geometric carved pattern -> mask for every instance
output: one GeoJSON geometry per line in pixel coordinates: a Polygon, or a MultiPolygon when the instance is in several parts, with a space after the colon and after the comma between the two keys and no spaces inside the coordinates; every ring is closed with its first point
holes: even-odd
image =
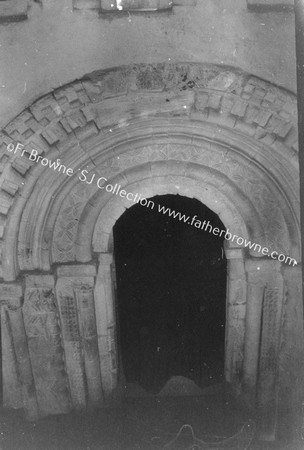
{"type": "Polygon", "coordinates": [[[86,203],[88,201],[90,189],[84,184],[79,184],[76,188],[74,192],[66,198],[64,202],[62,215],[56,223],[54,232],[56,236],[52,250],[53,256],[53,260],[60,263],[75,260],[74,249],[74,238],[77,232],[80,216],[86,203]]]}
{"type": "MultiPolygon", "coordinates": [[[[246,142],[261,144],[268,158],[273,152],[278,154],[275,164],[268,162],[267,172],[286,187],[285,198],[289,198],[286,204],[284,222],[288,222],[289,230],[295,228],[293,239],[298,240],[298,231],[291,217],[298,215],[295,200],[297,196],[297,121],[295,96],[264,81],[244,73],[227,68],[200,64],[144,64],[123,67],[107,71],[95,72],[74,83],[61,87],[38,101],[7,125],[0,143],[0,163],[3,167],[0,177],[0,205],[1,211],[0,234],[4,239],[4,253],[6,261],[13,261],[18,251],[14,243],[19,228],[10,227],[10,233],[6,236],[6,219],[10,217],[10,211],[17,200],[24,205],[17,210],[21,212],[26,203],[26,179],[37,164],[32,161],[28,168],[20,164],[20,155],[9,154],[6,149],[9,142],[21,142],[27,149],[36,148],[40,154],[59,155],[70,158],[77,152],[83,157],[84,165],[91,159],[87,154],[97,141],[100,145],[98,156],[100,163],[103,156],[102,142],[111,139],[136,122],[159,117],[168,118],[182,118],[181,124],[193,124],[202,129],[208,124],[216,124],[224,130],[231,130],[239,138],[244,135],[246,142]],[[281,169],[277,161],[281,159],[282,163],[281,169]]],[[[19,238],[22,245],[19,254],[24,256],[26,262],[31,253],[32,242],[27,242],[33,233],[29,232],[19,238]]],[[[272,229],[268,231],[268,240],[277,235],[277,243],[286,231],[285,225],[280,229],[282,222],[277,216],[272,229]]],[[[15,264],[2,266],[4,279],[11,280],[16,277],[15,264]]],[[[276,192],[267,196],[268,200],[263,212],[278,211],[275,202],[271,207],[271,199],[276,198],[276,192]]],[[[254,150],[251,154],[250,166],[255,160],[260,166],[264,163],[254,150]]],[[[20,265],[40,269],[38,262],[20,265]]],[[[72,232],[77,225],[76,218],[69,221],[72,232]]],[[[261,190],[253,201],[259,201],[264,196],[261,190]]],[[[247,178],[240,173],[235,175],[234,183],[238,184],[237,177],[247,178]]],[[[61,254],[55,250],[55,260],[60,260],[61,254]]],[[[68,243],[63,236],[59,248],[68,243]]],[[[48,236],[41,246],[48,248],[48,236]]],[[[234,162],[227,158],[227,167],[234,162]]],[[[51,169],[41,167],[41,173],[51,169]]],[[[72,254],[67,258],[72,261],[72,254]]],[[[63,251],[68,252],[68,246],[63,251]]]]}
{"type": "Polygon", "coordinates": [[[31,276],[26,278],[26,283],[25,298],[23,308],[23,315],[29,350],[35,383],[39,408],[41,415],[58,414],[66,412],[70,409],[69,395],[67,387],[67,381],[64,368],[63,353],[54,294],[54,282],[51,276],[31,276]]]}
{"type": "MultiPolygon", "coordinates": [[[[119,155],[119,158],[115,157],[109,158],[102,166],[98,166],[98,173],[110,180],[119,174],[124,174],[129,169],[139,168],[139,174],[142,167],[149,167],[151,161],[161,162],[169,162],[174,167],[178,161],[180,167],[185,167],[185,175],[192,176],[190,163],[196,163],[203,166],[207,165],[211,169],[215,169],[218,173],[218,177],[228,177],[254,203],[255,207],[263,217],[261,220],[267,221],[268,214],[271,210],[272,220],[269,226],[269,232],[265,232],[266,242],[270,248],[288,253],[289,243],[287,238],[288,234],[283,214],[279,206],[279,200],[275,198],[269,187],[257,182],[257,176],[264,177],[263,173],[258,175],[248,169],[248,161],[245,161],[229,158],[229,162],[221,161],[215,149],[205,149],[198,146],[190,145],[186,147],[180,144],[164,144],[156,145],[152,144],[143,148],[132,148],[125,153],[119,155]]],[[[95,186],[84,183],[79,183],[67,195],[58,214],[53,233],[52,262],[68,262],[76,260],[75,252],[76,248],[75,244],[79,228],[79,223],[83,214],[84,208],[90,198],[95,204],[94,195],[104,196],[104,193],[95,186]]],[[[154,170],[144,171],[145,181],[156,176],[158,168],[154,170]]],[[[167,182],[174,185],[179,183],[177,179],[167,176],[167,182]]],[[[96,171],[96,167],[88,178],[92,177],[96,171]]],[[[260,235],[258,243],[263,244],[260,235]]],[[[254,219],[252,210],[252,217],[252,224],[254,219]]],[[[120,184],[124,187],[123,180],[120,184]]]]}
{"type": "Polygon", "coordinates": [[[79,329],[77,309],[76,300],[73,292],[73,288],[69,280],[60,278],[57,282],[56,287],[57,300],[60,314],[60,320],[65,356],[66,369],[69,381],[70,391],[73,406],[77,409],[82,408],[86,406],[86,392],[85,383],[84,366],[81,351],[81,339],[79,329]]]}
{"type": "Polygon", "coordinates": [[[78,322],[77,314],[77,310],[74,298],[66,296],[60,296],[60,309],[62,320],[64,332],[64,337],[66,341],[80,341],[80,336],[78,322]]]}
{"type": "Polygon", "coordinates": [[[280,334],[281,326],[281,316],[283,296],[282,289],[276,288],[266,287],[264,293],[262,319],[262,324],[259,366],[258,391],[258,405],[261,417],[260,431],[274,436],[275,432],[277,417],[278,393],[279,357],[280,334]]]}
{"type": "Polygon", "coordinates": [[[57,298],[60,314],[60,319],[65,357],[66,367],[73,406],[76,408],[83,408],[87,405],[87,401],[94,403],[99,402],[102,398],[102,393],[99,361],[97,336],[93,294],[95,267],[91,266],[68,266],[66,267],[58,268],[58,280],[56,286],[57,298]]]}
{"type": "Polygon", "coordinates": [[[280,323],[278,315],[280,298],[280,293],[278,289],[273,289],[265,288],[263,305],[262,326],[261,347],[260,352],[260,362],[259,366],[260,372],[264,374],[266,372],[270,375],[274,376],[277,372],[278,364],[277,354],[278,346],[278,335],[280,328],[280,323]]]}

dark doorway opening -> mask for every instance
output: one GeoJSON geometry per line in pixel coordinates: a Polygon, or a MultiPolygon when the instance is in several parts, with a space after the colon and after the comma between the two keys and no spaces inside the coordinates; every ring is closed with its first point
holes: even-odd
{"type": "Polygon", "coordinates": [[[118,340],[124,376],[128,383],[137,383],[147,391],[154,394],[160,391],[167,381],[173,376],[182,376],[192,380],[201,388],[224,380],[224,352],[226,309],[226,286],[227,264],[223,249],[224,234],[220,237],[207,230],[202,230],[199,222],[208,222],[213,228],[226,229],[216,214],[197,200],[177,195],[164,195],[151,198],[148,206],[134,205],[121,216],[114,226],[114,240],[117,287],[118,340]],[[165,214],[158,209],[164,207],[185,215],[183,219],[170,217],[168,210],[165,214]]]}

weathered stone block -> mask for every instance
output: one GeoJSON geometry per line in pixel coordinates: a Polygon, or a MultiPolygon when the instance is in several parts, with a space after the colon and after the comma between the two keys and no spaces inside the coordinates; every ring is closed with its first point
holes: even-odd
{"type": "Polygon", "coordinates": [[[4,1],[0,2],[0,23],[11,22],[16,22],[27,19],[28,5],[28,0],[11,0],[9,1],[4,1]]]}
{"type": "Polygon", "coordinates": [[[63,352],[58,324],[57,310],[55,302],[54,287],[54,278],[51,276],[26,276],[26,283],[25,298],[23,308],[24,323],[27,336],[32,369],[37,393],[37,398],[41,415],[65,413],[69,411],[70,405],[69,394],[67,388],[58,390],[59,385],[67,385],[63,362],[63,352]]]}
{"type": "Polygon", "coordinates": [[[232,114],[238,117],[244,117],[248,104],[245,102],[239,100],[235,102],[231,110],[231,114],[232,114]]]}
{"type": "Polygon", "coordinates": [[[276,11],[287,11],[292,10],[294,5],[294,1],[292,0],[247,0],[247,6],[249,10],[252,10],[257,12],[276,11]]]}
{"type": "Polygon", "coordinates": [[[268,122],[272,115],[272,113],[267,110],[260,109],[259,111],[253,120],[253,122],[257,124],[262,127],[266,126],[268,122]]]}
{"type": "Polygon", "coordinates": [[[13,337],[11,332],[7,310],[5,306],[0,306],[1,310],[1,324],[2,370],[3,396],[3,403],[4,407],[19,409],[23,407],[22,390],[16,363],[16,359],[13,342],[13,337]]]}
{"type": "Polygon", "coordinates": [[[102,398],[102,393],[99,364],[98,346],[95,315],[93,290],[94,284],[95,267],[91,265],[83,265],[81,266],[66,266],[59,267],[57,271],[58,277],[56,288],[58,302],[60,314],[60,319],[65,356],[66,366],[73,405],[77,410],[86,407],[88,401],[92,403],[98,403],[102,398]]]}

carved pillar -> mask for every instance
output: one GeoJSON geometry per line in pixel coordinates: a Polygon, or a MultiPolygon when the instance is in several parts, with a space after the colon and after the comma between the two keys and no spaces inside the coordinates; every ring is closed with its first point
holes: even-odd
{"type": "Polygon", "coordinates": [[[227,316],[226,339],[225,362],[225,373],[226,381],[231,384],[235,391],[238,391],[240,386],[244,352],[245,319],[247,292],[247,283],[244,265],[243,249],[226,249],[226,257],[228,261],[227,299],[227,316]]]}
{"type": "Polygon", "coordinates": [[[296,267],[288,266],[284,266],[282,271],[284,280],[284,299],[282,319],[282,334],[279,361],[280,359],[279,390],[279,419],[280,423],[279,430],[282,438],[294,437],[296,428],[300,429],[304,425],[298,422],[301,416],[301,402],[304,397],[303,386],[304,371],[303,326],[302,277],[302,269],[299,263],[296,267]]]}
{"type": "Polygon", "coordinates": [[[264,279],[264,274],[262,266],[263,261],[258,260],[246,260],[245,267],[247,274],[247,301],[245,325],[245,339],[244,352],[243,375],[243,390],[248,399],[248,406],[255,407],[256,388],[258,371],[259,352],[261,327],[262,307],[265,284],[264,279]]]}
{"type": "Polygon", "coordinates": [[[113,286],[111,274],[111,265],[113,261],[113,255],[109,253],[102,253],[99,257],[99,265],[97,278],[95,288],[95,305],[98,336],[98,342],[100,362],[100,366],[103,388],[106,400],[109,401],[113,392],[117,385],[117,378],[118,374],[117,359],[116,330],[115,307],[113,291],[113,286]]]}
{"type": "Polygon", "coordinates": [[[2,360],[3,380],[3,398],[5,407],[20,408],[24,407],[25,415],[28,420],[36,420],[39,415],[35,387],[24,324],[22,310],[22,301],[23,293],[20,285],[12,285],[2,284],[0,287],[1,309],[2,360]]]}
{"type": "Polygon", "coordinates": [[[278,261],[268,261],[269,272],[265,273],[266,277],[266,284],[264,294],[263,303],[261,337],[261,342],[259,364],[258,394],[257,398],[258,402],[258,409],[260,417],[260,437],[266,440],[274,440],[276,431],[278,407],[279,377],[279,352],[281,341],[283,296],[283,279],[280,271],[281,265],[278,261]]]}
{"type": "Polygon", "coordinates": [[[63,353],[58,322],[58,318],[54,290],[54,277],[50,275],[29,275],[25,277],[25,283],[26,287],[23,308],[24,324],[27,337],[36,390],[40,416],[65,413],[70,410],[69,392],[68,392],[66,375],[64,370],[63,353]]]}
{"type": "Polygon", "coordinates": [[[259,428],[260,438],[266,440],[274,440],[277,421],[279,374],[279,351],[281,336],[281,329],[283,294],[283,279],[280,271],[281,265],[278,261],[270,260],[251,259],[246,262],[246,269],[248,273],[248,301],[246,315],[245,353],[244,364],[244,390],[249,389],[250,399],[257,407],[259,419],[259,428]]]}
{"type": "Polygon", "coordinates": [[[58,280],[56,285],[57,299],[59,307],[66,366],[73,406],[77,409],[86,407],[87,403],[92,404],[101,403],[103,399],[99,364],[99,360],[93,290],[94,288],[94,278],[96,274],[95,266],[89,265],[78,265],[76,266],[62,266],[57,269],[58,280]]]}

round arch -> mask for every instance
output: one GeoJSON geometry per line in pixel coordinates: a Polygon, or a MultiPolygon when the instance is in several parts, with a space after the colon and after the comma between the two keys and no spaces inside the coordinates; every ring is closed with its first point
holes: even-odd
{"type": "MultiPolygon", "coordinates": [[[[230,204],[230,218],[226,226],[258,244],[299,259],[299,229],[294,194],[288,187],[283,190],[282,179],[287,174],[271,173],[265,165],[271,163],[271,171],[278,170],[272,155],[263,158],[264,146],[256,145],[253,159],[253,146],[251,141],[229,142],[232,133],[217,126],[209,125],[208,131],[213,131],[213,140],[205,136],[207,127],[202,129],[200,124],[196,124],[199,136],[190,137],[194,127],[192,122],[188,128],[183,122],[184,134],[176,135],[176,130],[181,124],[180,118],[173,121],[154,119],[140,122],[141,136],[131,140],[123,133],[116,142],[104,147],[103,136],[96,137],[92,150],[74,149],[73,155],[64,155],[60,161],[68,167],[73,167],[74,175],[70,177],[34,162],[33,178],[29,180],[27,195],[18,197],[15,209],[20,211],[20,225],[15,219],[10,228],[7,248],[13,261],[18,253],[18,259],[14,264],[7,258],[9,268],[50,270],[51,265],[58,262],[87,261],[92,259],[91,245],[94,225],[103,207],[110,201],[111,195],[105,193],[99,181],[99,189],[96,182],[99,178],[108,183],[120,184],[125,190],[134,185],[142,195],[151,196],[155,190],[156,178],[167,177],[166,189],[173,189],[190,189],[190,195],[195,196],[227,216],[230,204]],[[147,136],[153,126],[157,127],[158,135],[154,134],[152,144],[147,136]],[[212,192],[217,203],[221,197],[221,207],[212,201],[212,192]],[[56,255],[56,247],[62,250],[62,256],[56,255]],[[77,244],[79,240],[86,243],[86,248],[77,244]],[[71,203],[77,203],[77,211],[71,208],[71,203]],[[242,229],[236,223],[244,222],[242,229]],[[62,242],[63,233],[67,243],[62,242]]],[[[113,203],[122,202],[121,208],[128,207],[129,201],[112,196],[113,203]]],[[[129,124],[128,135],[136,133],[138,124],[129,124]]],[[[47,160],[54,161],[56,154],[48,154],[47,160]]],[[[108,222],[113,212],[104,219],[108,222]]]]}

